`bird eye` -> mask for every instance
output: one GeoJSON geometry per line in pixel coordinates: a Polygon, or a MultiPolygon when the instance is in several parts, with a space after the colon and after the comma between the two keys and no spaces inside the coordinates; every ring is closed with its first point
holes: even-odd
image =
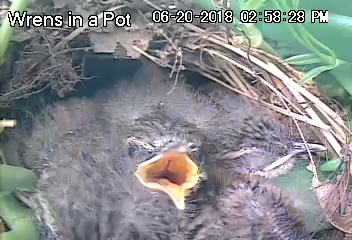
{"type": "Polygon", "coordinates": [[[128,149],[128,153],[130,156],[134,156],[138,154],[141,150],[140,146],[135,144],[129,144],[128,149]]]}
{"type": "Polygon", "coordinates": [[[195,144],[191,143],[189,143],[188,146],[192,153],[193,152],[198,151],[199,147],[195,144]]]}
{"type": "Polygon", "coordinates": [[[128,152],[130,156],[133,156],[150,155],[154,153],[154,148],[151,144],[147,143],[135,138],[132,137],[128,139],[128,152]]]}
{"type": "Polygon", "coordinates": [[[153,149],[145,148],[143,146],[135,144],[130,144],[128,148],[128,153],[130,156],[137,157],[141,157],[147,159],[148,159],[154,156],[155,155],[155,151],[153,149]]]}

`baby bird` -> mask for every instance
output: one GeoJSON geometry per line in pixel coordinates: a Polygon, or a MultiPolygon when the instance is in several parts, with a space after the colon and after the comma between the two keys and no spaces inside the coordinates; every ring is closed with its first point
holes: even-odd
{"type": "Polygon", "coordinates": [[[305,143],[299,140],[299,136],[295,135],[295,126],[290,126],[278,120],[277,116],[262,107],[255,102],[247,100],[236,95],[224,92],[222,95],[216,94],[214,98],[220,108],[225,109],[227,122],[227,134],[223,134],[221,141],[224,145],[225,151],[220,158],[227,159],[231,159],[232,168],[239,173],[246,174],[250,172],[259,174],[268,178],[273,178],[287,173],[292,170],[299,163],[300,155],[305,154],[309,151],[313,152],[325,151],[326,147],[320,144],[309,143],[305,143]]]}
{"type": "Polygon", "coordinates": [[[143,239],[209,239],[215,236],[220,239],[299,239],[303,236],[302,223],[287,198],[282,197],[281,190],[270,186],[255,188],[241,177],[251,170],[260,171],[268,164],[286,156],[294,159],[296,152],[288,130],[286,139],[275,135],[278,129],[276,123],[262,121],[251,124],[249,120],[260,113],[255,107],[238,98],[209,98],[190,89],[181,83],[176,85],[162,80],[163,76],[153,69],[154,79],[144,80],[147,75],[144,71],[128,84],[118,84],[115,89],[97,95],[95,100],[71,100],[48,108],[35,123],[31,138],[27,140],[26,164],[33,167],[40,174],[39,195],[44,209],[49,208],[51,213],[45,210],[42,217],[49,227],[63,239],[117,239],[122,240],[143,239]],[[270,232],[259,227],[271,222],[270,232]]]}
{"type": "MultiPolygon", "coordinates": [[[[191,158],[197,164],[201,171],[206,173],[207,169],[220,168],[231,168],[235,173],[246,174],[254,171],[266,176],[275,177],[285,173],[294,168],[297,155],[307,152],[305,144],[293,140],[292,129],[280,123],[273,114],[254,102],[250,102],[233,94],[222,92],[216,96],[209,97],[192,90],[183,83],[175,86],[161,80],[166,78],[158,74],[158,70],[153,70],[153,78],[146,82],[143,78],[147,74],[143,71],[140,77],[127,87],[118,86],[108,98],[108,102],[105,106],[110,115],[115,131],[138,149],[138,151],[151,152],[159,156],[151,162],[167,164],[160,155],[176,148],[188,154],[191,158]],[[271,163],[286,162],[284,166],[280,168],[281,164],[270,166],[271,163]]],[[[326,149],[323,145],[307,143],[308,149],[312,151],[321,151],[326,149]]],[[[149,161],[141,166],[140,173],[152,166],[149,161]]],[[[178,207],[184,207],[183,203],[179,202],[178,207]]],[[[194,178],[191,185],[199,179],[194,178]]]]}
{"type": "Polygon", "coordinates": [[[101,107],[92,101],[75,99],[65,102],[48,109],[38,121],[33,130],[32,138],[28,142],[28,149],[26,155],[28,163],[35,164],[36,168],[41,175],[39,186],[39,197],[44,212],[42,217],[50,231],[43,233],[43,239],[50,239],[47,234],[54,233],[51,239],[86,240],[111,239],[127,240],[134,239],[148,240],[159,239],[172,239],[171,235],[179,235],[178,224],[179,218],[177,209],[167,195],[149,189],[142,185],[134,173],[143,156],[130,156],[124,147],[125,143],[121,137],[110,131],[111,126],[101,113],[101,107]]]}
{"type": "MultiPolygon", "coordinates": [[[[200,144],[206,136],[189,121],[202,116],[207,110],[206,101],[198,103],[190,91],[179,89],[167,97],[170,85],[159,81],[157,86],[138,81],[130,86],[120,86],[107,98],[99,96],[94,100],[70,100],[48,108],[35,122],[31,136],[26,143],[25,164],[35,169],[40,175],[39,196],[44,212],[41,217],[54,232],[63,239],[166,239],[179,238],[179,231],[178,223],[183,216],[177,209],[185,209],[185,198],[189,189],[197,184],[200,175],[198,169],[206,156],[201,149],[205,148],[207,144],[200,144]],[[194,109],[184,109],[178,100],[194,105],[194,109]],[[177,103],[170,107],[170,100],[177,103]]],[[[207,119],[198,118],[199,123],[207,119]]]]}
{"type": "MultiPolygon", "coordinates": [[[[292,201],[281,189],[269,184],[260,183],[257,179],[250,179],[237,176],[232,176],[216,175],[217,183],[222,182],[223,186],[217,196],[204,204],[197,204],[192,206],[202,206],[201,209],[193,209],[193,214],[189,217],[186,232],[191,234],[190,239],[200,240],[211,239],[234,240],[232,239],[251,240],[257,239],[266,240],[276,239],[285,240],[309,239],[304,224],[302,214],[299,210],[295,208],[292,201]]],[[[205,197],[201,198],[198,194],[197,198],[208,199],[205,197]]]]}

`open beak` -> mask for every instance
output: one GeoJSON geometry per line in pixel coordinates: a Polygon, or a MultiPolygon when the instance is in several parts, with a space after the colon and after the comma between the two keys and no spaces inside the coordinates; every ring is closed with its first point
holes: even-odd
{"type": "Polygon", "coordinates": [[[148,188],[159,190],[169,195],[178,209],[185,209],[185,198],[187,194],[187,190],[193,188],[198,182],[200,176],[198,167],[188,156],[185,152],[174,151],[170,151],[156,156],[140,164],[139,165],[135,174],[141,183],[148,188]]]}

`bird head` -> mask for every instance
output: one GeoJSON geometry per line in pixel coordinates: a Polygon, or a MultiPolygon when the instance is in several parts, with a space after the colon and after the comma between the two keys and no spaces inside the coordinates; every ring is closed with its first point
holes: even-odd
{"type": "Polygon", "coordinates": [[[185,209],[185,199],[190,190],[197,185],[200,177],[200,171],[198,166],[193,158],[198,157],[199,146],[195,143],[189,142],[183,139],[176,137],[162,137],[151,142],[133,137],[128,139],[128,140],[131,147],[135,154],[137,151],[139,156],[147,157],[147,159],[142,159],[143,162],[139,164],[135,173],[136,176],[142,185],[146,187],[164,192],[170,197],[175,205],[179,209],[185,209]]]}
{"type": "Polygon", "coordinates": [[[289,172],[294,170],[298,163],[307,161],[299,161],[307,159],[308,156],[304,156],[309,152],[314,154],[315,153],[326,151],[326,147],[321,144],[298,142],[290,141],[292,142],[281,143],[261,144],[251,145],[249,147],[243,144],[244,147],[237,151],[230,151],[223,155],[223,159],[232,159],[232,163],[236,165],[237,172],[244,174],[248,174],[249,172],[270,178],[274,178],[288,173],[289,172]]]}

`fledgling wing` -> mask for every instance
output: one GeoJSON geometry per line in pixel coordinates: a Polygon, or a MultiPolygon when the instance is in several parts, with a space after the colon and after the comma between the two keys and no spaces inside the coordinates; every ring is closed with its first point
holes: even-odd
{"type": "Polygon", "coordinates": [[[117,239],[125,240],[136,239],[152,240],[157,239],[170,239],[169,235],[178,235],[177,224],[178,215],[169,197],[164,194],[151,191],[140,184],[134,174],[137,165],[141,159],[130,157],[123,147],[123,143],[115,133],[111,134],[109,126],[110,122],[103,118],[105,114],[100,114],[101,107],[88,100],[72,100],[49,108],[36,123],[33,130],[31,139],[28,140],[27,162],[31,162],[42,174],[39,184],[39,191],[44,209],[49,209],[51,213],[45,212],[43,217],[49,225],[61,235],[63,239],[78,240],[117,239]]]}

